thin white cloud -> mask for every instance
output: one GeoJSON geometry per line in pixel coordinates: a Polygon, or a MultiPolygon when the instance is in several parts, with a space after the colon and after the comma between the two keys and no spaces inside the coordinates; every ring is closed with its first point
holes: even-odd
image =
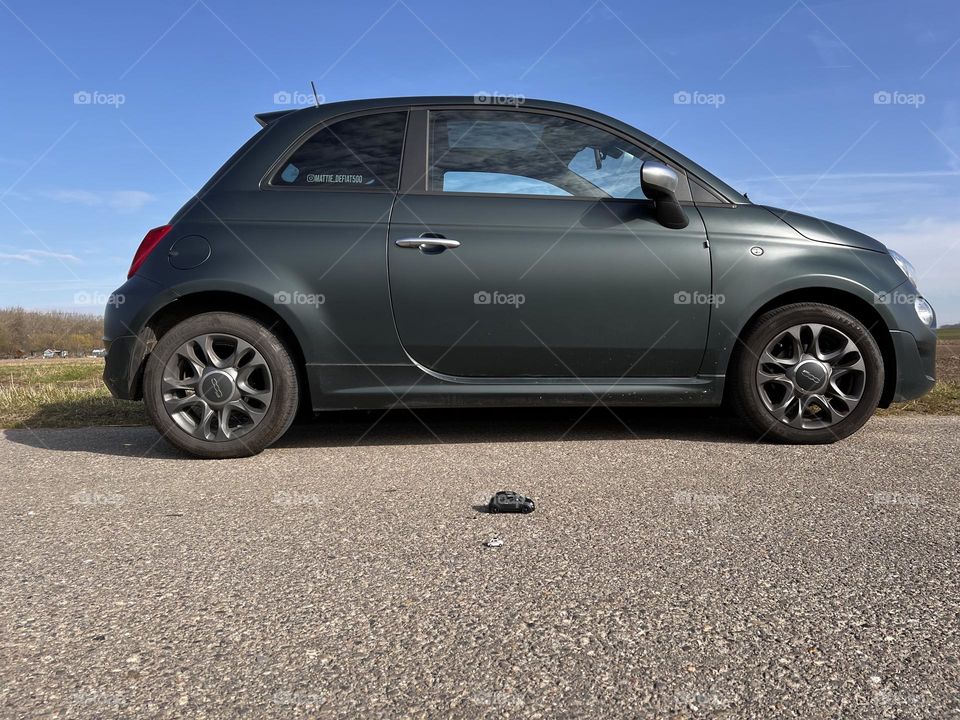
{"type": "Polygon", "coordinates": [[[806,36],[813,45],[825,69],[836,69],[852,67],[850,52],[846,45],[838,39],[829,37],[823,33],[816,32],[806,36]]]}
{"type": "Polygon", "coordinates": [[[763,182],[774,182],[781,180],[788,183],[795,182],[825,182],[851,180],[918,179],[948,177],[960,177],[960,169],[954,170],[931,170],[896,172],[862,172],[834,173],[826,175],[821,175],[816,173],[802,174],[791,174],[776,176],[769,175],[735,180],[730,183],[735,187],[739,184],[763,182]]]}
{"type": "Polygon", "coordinates": [[[864,232],[904,255],[914,264],[920,277],[919,290],[934,304],[940,323],[960,322],[960,284],[955,280],[960,272],[960,220],[956,208],[956,198],[960,188],[960,170],[941,169],[898,172],[852,172],[831,174],[823,178],[815,174],[758,177],[733,183],[735,187],[747,190],[755,201],[830,220],[864,232]],[[804,197],[807,188],[815,184],[814,190],[804,197]]]}
{"type": "Polygon", "coordinates": [[[42,250],[26,249],[28,250],[18,250],[11,252],[0,252],[0,261],[24,262],[33,265],[39,265],[45,260],[55,260],[79,263],[80,259],[71,254],[42,250]]]}
{"type": "Polygon", "coordinates": [[[906,256],[916,268],[919,276],[919,290],[934,304],[940,324],[960,322],[960,285],[955,281],[960,268],[956,259],[960,253],[960,221],[935,218],[923,218],[904,224],[889,231],[876,233],[876,238],[889,247],[906,256]]]}
{"type": "Polygon", "coordinates": [[[956,171],[960,171],[960,105],[955,101],[946,102],[940,126],[936,132],[936,138],[941,144],[947,156],[947,160],[951,168],[956,171]]]}
{"type": "Polygon", "coordinates": [[[877,232],[877,239],[907,256],[916,267],[921,277],[940,277],[954,288],[960,290],[955,281],[958,268],[956,257],[960,254],[960,221],[934,218],[924,218],[893,228],[887,232],[877,232]]]}
{"type": "Polygon", "coordinates": [[[140,190],[94,191],[79,189],[66,189],[47,193],[46,197],[60,202],[84,205],[90,207],[105,207],[123,213],[135,212],[140,210],[149,203],[154,202],[157,198],[153,194],[140,190]]]}

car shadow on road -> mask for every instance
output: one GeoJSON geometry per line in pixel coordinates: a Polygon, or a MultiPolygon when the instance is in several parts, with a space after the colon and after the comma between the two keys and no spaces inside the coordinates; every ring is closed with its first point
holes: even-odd
{"type": "MultiPolygon", "coordinates": [[[[631,441],[664,438],[682,441],[735,443],[753,443],[757,438],[736,419],[719,409],[663,408],[570,408],[450,409],[324,412],[314,418],[297,422],[273,447],[279,449],[426,444],[610,441],[631,441]]],[[[166,443],[152,427],[85,427],[79,430],[49,429],[16,429],[4,431],[8,440],[38,448],[109,455],[182,459],[189,457],[166,443]]]]}
{"type": "Polygon", "coordinates": [[[716,409],[664,408],[518,408],[406,410],[322,413],[311,421],[298,423],[274,446],[281,447],[463,443],[546,442],[667,438],[705,442],[753,442],[756,438],[726,413],[716,409]]]}

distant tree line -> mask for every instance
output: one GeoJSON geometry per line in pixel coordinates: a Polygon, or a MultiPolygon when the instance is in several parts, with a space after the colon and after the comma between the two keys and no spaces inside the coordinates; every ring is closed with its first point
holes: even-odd
{"type": "Polygon", "coordinates": [[[0,310],[0,357],[19,357],[40,353],[46,349],[66,350],[73,354],[79,353],[88,354],[94,349],[102,347],[103,317],[93,314],[78,314],[60,311],[32,311],[16,307],[0,310]]]}

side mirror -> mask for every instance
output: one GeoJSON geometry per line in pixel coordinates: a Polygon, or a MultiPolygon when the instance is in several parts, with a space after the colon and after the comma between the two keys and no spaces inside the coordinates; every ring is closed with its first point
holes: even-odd
{"type": "Polygon", "coordinates": [[[689,219],[676,197],[676,191],[679,185],[679,176],[673,169],[661,163],[653,161],[645,161],[641,167],[641,188],[645,196],[654,201],[656,210],[657,219],[663,226],[673,229],[682,229],[688,225],[689,219]]]}

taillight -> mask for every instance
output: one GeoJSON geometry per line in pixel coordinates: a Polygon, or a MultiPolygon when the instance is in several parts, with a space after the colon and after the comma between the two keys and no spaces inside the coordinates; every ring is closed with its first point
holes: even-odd
{"type": "Polygon", "coordinates": [[[172,225],[165,225],[149,230],[146,234],[139,246],[132,261],[128,274],[128,279],[132,277],[139,269],[149,255],[171,229],[172,225]]]}

